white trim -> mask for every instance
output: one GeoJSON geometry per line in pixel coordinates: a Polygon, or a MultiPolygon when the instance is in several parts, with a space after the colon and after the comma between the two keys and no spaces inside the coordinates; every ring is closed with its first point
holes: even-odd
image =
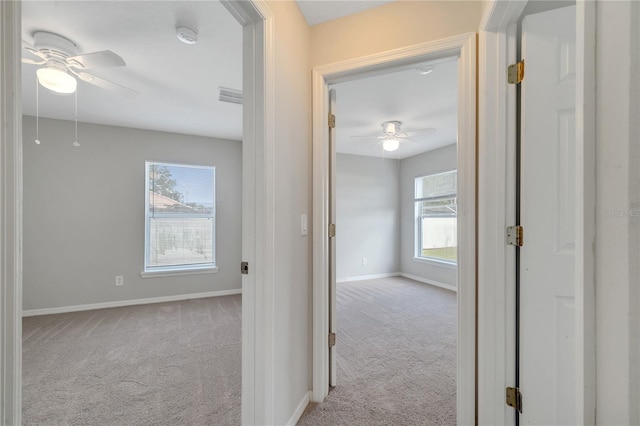
{"type": "Polygon", "coordinates": [[[328,349],[326,344],[329,305],[328,294],[328,239],[326,235],[328,224],[328,180],[329,160],[325,142],[328,138],[328,130],[325,122],[328,111],[328,84],[335,83],[386,72],[390,69],[403,69],[425,61],[454,56],[459,56],[459,124],[458,155],[459,185],[458,195],[460,199],[458,221],[464,231],[458,233],[459,260],[458,273],[459,281],[458,304],[459,308],[458,381],[458,409],[457,418],[459,424],[473,424],[475,415],[475,363],[476,227],[475,195],[476,191],[476,33],[470,33],[448,38],[314,68],[312,72],[313,114],[313,280],[312,348],[313,362],[311,401],[322,402],[328,393],[328,349]]]}
{"type": "Polygon", "coordinates": [[[596,182],[595,151],[596,95],[595,25],[596,17],[596,6],[594,1],[577,1],[576,6],[576,168],[575,202],[576,216],[575,266],[574,277],[575,282],[576,368],[576,424],[589,425],[595,424],[596,394],[595,291],[595,260],[596,182]]]}
{"type": "Polygon", "coordinates": [[[457,274],[458,324],[457,357],[457,422],[463,425],[475,423],[476,401],[476,313],[477,267],[476,245],[477,231],[477,205],[476,201],[477,183],[476,165],[477,141],[476,119],[477,115],[477,89],[476,85],[477,63],[477,37],[475,33],[461,46],[458,68],[458,140],[457,159],[458,175],[457,224],[458,250],[457,254],[458,266],[457,274]]]}
{"type": "Polygon", "coordinates": [[[244,94],[243,111],[243,225],[242,258],[249,263],[249,274],[242,274],[243,303],[242,316],[242,425],[273,424],[275,391],[274,386],[274,311],[275,213],[274,158],[275,104],[274,16],[264,0],[222,0],[223,4],[243,26],[243,90],[244,94]],[[257,206],[261,206],[260,214],[256,214],[257,206]]]}
{"type": "MultiPolygon", "coordinates": [[[[505,227],[515,223],[515,87],[505,83],[507,66],[516,61],[517,24],[526,5],[523,0],[492,0],[486,9],[480,25],[479,86],[478,220],[478,424],[514,425],[514,411],[504,404],[504,388],[514,384],[514,330],[513,326],[514,304],[515,254],[504,243],[505,227]]],[[[595,95],[595,59],[595,2],[578,0],[576,21],[577,27],[577,68],[582,65],[585,75],[577,75],[576,146],[576,303],[577,387],[576,404],[578,424],[595,424],[595,325],[593,259],[592,247],[595,231],[594,125],[595,95]]]]}
{"type": "Polygon", "coordinates": [[[418,257],[414,256],[412,259],[413,261],[421,263],[428,264],[432,266],[445,268],[455,270],[457,270],[457,263],[455,263],[439,260],[434,258],[418,257]]]}
{"type": "Polygon", "coordinates": [[[433,286],[445,289],[457,293],[457,288],[452,285],[443,283],[433,280],[429,279],[425,279],[414,275],[404,273],[400,273],[400,276],[416,281],[433,286]]]}
{"type": "Polygon", "coordinates": [[[513,409],[504,404],[504,389],[514,384],[515,355],[512,337],[515,332],[513,321],[515,305],[515,250],[507,250],[504,239],[505,228],[515,222],[515,86],[505,84],[507,64],[516,61],[516,25],[510,23],[514,14],[519,16],[527,2],[507,2],[497,1],[486,12],[492,19],[485,25],[506,26],[500,33],[480,31],[479,92],[478,210],[478,425],[514,425],[513,409]]]}
{"type": "Polygon", "coordinates": [[[178,276],[188,275],[209,274],[216,273],[219,271],[219,267],[212,267],[208,266],[201,268],[179,269],[162,270],[150,271],[142,271],[139,275],[143,278],[152,278],[161,277],[178,276]]]}
{"type": "Polygon", "coordinates": [[[290,418],[289,419],[286,424],[286,426],[295,426],[301,417],[304,412],[310,401],[310,397],[311,391],[309,391],[304,393],[303,397],[290,418]]]}
{"type": "Polygon", "coordinates": [[[242,294],[242,289],[233,289],[229,290],[223,290],[207,292],[157,297],[106,302],[80,305],[76,305],[59,307],[24,310],[21,317],[29,317],[34,316],[56,314],[119,307],[140,305],[169,302],[224,296],[242,294]]]}
{"type": "Polygon", "coordinates": [[[384,278],[393,277],[401,275],[401,272],[394,272],[392,273],[387,273],[377,274],[358,276],[347,277],[336,280],[336,283],[350,282],[368,280],[384,278]]]}
{"type": "Polygon", "coordinates": [[[21,2],[13,1],[0,3],[0,56],[0,116],[1,124],[0,147],[0,321],[0,347],[2,351],[0,355],[0,424],[7,425],[22,424],[21,398],[22,330],[21,314],[22,306],[22,169],[22,117],[21,94],[21,2]]]}

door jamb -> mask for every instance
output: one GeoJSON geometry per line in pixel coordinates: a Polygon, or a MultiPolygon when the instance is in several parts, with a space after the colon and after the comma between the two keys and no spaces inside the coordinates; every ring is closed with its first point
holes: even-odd
{"type": "Polygon", "coordinates": [[[1,360],[0,367],[0,424],[21,424],[22,420],[21,412],[22,316],[22,134],[21,71],[21,2],[11,2],[0,3],[0,50],[2,57],[0,64],[0,118],[1,122],[0,149],[0,315],[1,322],[0,335],[1,360]]]}
{"type": "MultiPolygon", "coordinates": [[[[251,273],[242,277],[243,297],[242,322],[242,424],[273,424],[273,388],[273,301],[269,296],[273,291],[273,251],[274,195],[273,175],[274,145],[274,78],[273,15],[264,0],[228,0],[223,3],[243,27],[243,78],[244,92],[243,127],[243,169],[249,172],[243,176],[243,222],[247,220],[247,227],[243,226],[243,245],[243,259],[249,261],[252,266],[251,273]],[[257,216],[255,208],[247,209],[248,205],[262,205],[261,214],[257,216]]],[[[21,399],[22,347],[21,343],[22,305],[22,119],[21,96],[21,1],[0,2],[0,43],[1,48],[0,75],[0,268],[0,315],[2,322],[0,329],[0,424],[20,424],[22,420],[21,399]]]]}
{"type": "Polygon", "coordinates": [[[458,117],[459,221],[464,232],[458,232],[459,257],[458,290],[459,337],[457,378],[458,424],[473,424],[475,417],[475,368],[476,244],[476,33],[468,33],[462,35],[314,68],[312,72],[313,113],[313,292],[312,345],[313,363],[311,401],[322,402],[328,394],[328,312],[329,308],[328,291],[329,280],[328,273],[328,174],[329,160],[325,142],[328,138],[328,127],[326,123],[328,111],[328,88],[329,84],[386,72],[390,69],[410,68],[421,62],[452,56],[459,56],[458,77],[459,108],[458,117]]]}
{"type": "MultiPolygon", "coordinates": [[[[527,3],[519,0],[492,0],[481,21],[479,40],[479,144],[478,161],[479,239],[478,262],[478,424],[514,424],[513,409],[505,405],[504,388],[513,385],[514,329],[511,321],[515,311],[513,288],[515,284],[514,253],[505,246],[504,237],[505,227],[515,223],[515,88],[506,84],[506,70],[508,65],[516,62],[516,26],[527,3]]],[[[576,423],[586,425],[595,423],[595,290],[593,246],[595,235],[595,1],[577,0],[576,5],[576,66],[577,70],[576,131],[576,249],[575,257],[576,303],[576,423]]]]}

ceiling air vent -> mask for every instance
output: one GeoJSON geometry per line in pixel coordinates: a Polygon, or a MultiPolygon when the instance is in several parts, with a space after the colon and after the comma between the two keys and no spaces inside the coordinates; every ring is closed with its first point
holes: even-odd
{"type": "Polygon", "coordinates": [[[219,87],[220,94],[219,95],[219,100],[224,102],[228,102],[238,104],[243,104],[243,94],[241,90],[227,88],[223,87],[219,87]]]}

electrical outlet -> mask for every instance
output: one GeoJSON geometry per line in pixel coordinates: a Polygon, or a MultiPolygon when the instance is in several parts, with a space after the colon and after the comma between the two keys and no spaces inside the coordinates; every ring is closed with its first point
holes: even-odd
{"type": "Polygon", "coordinates": [[[123,286],[124,284],[124,280],[123,276],[116,276],[115,279],[115,285],[118,286],[123,286]]]}
{"type": "Polygon", "coordinates": [[[368,262],[367,258],[362,258],[362,264],[363,266],[367,266],[368,262]]]}

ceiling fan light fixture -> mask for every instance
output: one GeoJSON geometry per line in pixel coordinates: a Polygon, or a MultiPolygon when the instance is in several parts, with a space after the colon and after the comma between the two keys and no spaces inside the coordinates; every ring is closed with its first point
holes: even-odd
{"type": "Polygon", "coordinates": [[[44,87],[57,93],[66,94],[70,94],[75,92],[77,87],[77,80],[65,71],[52,67],[45,67],[37,70],[37,74],[38,82],[44,87]]]}
{"type": "Polygon", "coordinates": [[[388,138],[390,139],[385,139],[383,143],[383,148],[384,150],[389,152],[396,151],[399,147],[399,140],[394,138],[388,138]]]}

